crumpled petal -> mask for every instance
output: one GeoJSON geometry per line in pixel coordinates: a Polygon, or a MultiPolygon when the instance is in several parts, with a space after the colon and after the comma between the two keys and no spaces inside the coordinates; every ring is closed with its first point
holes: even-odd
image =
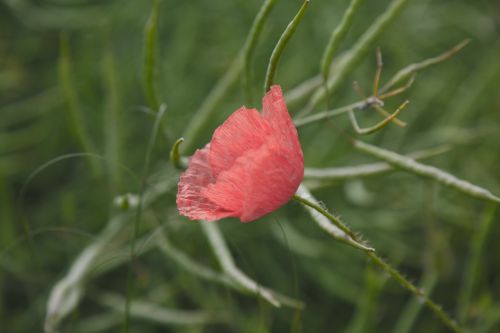
{"type": "Polygon", "coordinates": [[[280,142],[282,149],[289,149],[293,155],[298,157],[299,154],[303,160],[302,151],[296,128],[289,114],[282,91],[280,86],[274,85],[267,94],[263,97],[263,110],[262,114],[272,129],[273,134],[280,142]]]}
{"type": "Polygon", "coordinates": [[[304,176],[304,159],[297,132],[289,115],[280,86],[273,86],[263,99],[263,113],[243,107],[237,110],[215,131],[210,144],[195,153],[190,161],[187,171],[181,176],[177,200],[180,213],[192,219],[215,220],[226,217],[238,217],[243,222],[252,221],[275,210],[284,204],[292,197],[304,176]]]}
{"type": "Polygon", "coordinates": [[[275,210],[285,204],[295,192],[303,177],[303,169],[281,151],[275,140],[270,140],[257,149],[248,151],[243,156],[239,157],[230,170],[221,172],[215,184],[209,185],[204,195],[219,206],[229,210],[235,211],[242,222],[249,222],[257,219],[275,210]]]}
{"type": "Polygon", "coordinates": [[[208,154],[210,147],[209,143],[202,149],[196,151],[189,161],[188,168],[181,176],[178,186],[178,193],[176,201],[180,214],[188,217],[194,220],[216,220],[234,215],[232,212],[226,211],[200,194],[207,186],[215,181],[210,167],[208,163],[208,154]]]}
{"type": "Polygon", "coordinates": [[[266,136],[271,134],[271,128],[256,109],[249,109],[242,107],[236,111],[220,126],[214,132],[210,145],[210,151],[208,159],[214,175],[216,178],[221,171],[230,169],[237,158],[242,155],[248,150],[257,148],[265,142],[266,136]]]}

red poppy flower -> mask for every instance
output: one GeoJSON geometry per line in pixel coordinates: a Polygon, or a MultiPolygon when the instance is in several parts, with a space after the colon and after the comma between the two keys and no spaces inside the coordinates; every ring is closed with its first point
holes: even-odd
{"type": "Polygon", "coordinates": [[[196,220],[200,219],[212,221],[227,217],[237,217],[243,222],[250,222],[275,210],[286,203],[294,194],[303,178],[304,172],[304,159],[297,132],[289,115],[280,86],[273,86],[263,99],[263,112],[259,113],[256,109],[239,108],[214,132],[211,142],[202,149],[196,151],[189,161],[188,169],[181,175],[178,187],[177,204],[180,214],[196,220]]]}

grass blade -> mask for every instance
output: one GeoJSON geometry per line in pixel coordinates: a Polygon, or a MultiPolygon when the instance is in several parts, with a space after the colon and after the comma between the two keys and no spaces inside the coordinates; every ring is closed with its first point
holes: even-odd
{"type": "Polygon", "coordinates": [[[497,205],[492,205],[487,207],[484,218],[478,230],[476,230],[472,240],[469,259],[465,270],[463,283],[458,296],[458,315],[459,321],[463,324],[465,324],[468,316],[472,295],[480,273],[480,267],[484,246],[494,219],[497,205]]]}
{"type": "MultiPolygon", "coordinates": [[[[348,167],[318,168],[305,168],[304,175],[305,179],[331,180],[340,181],[360,178],[369,177],[382,174],[396,169],[394,166],[388,163],[379,162],[377,163],[366,164],[348,167]]],[[[413,160],[418,159],[422,159],[432,157],[443,153],[449,150],[449,146],[441,146],[433,148],[417,151],[405,156],[413,160]]]]}
{"type": "Polygon", "coordinates": [[[426,165],[418,162],[410,158],[403,156],[391,151],[378,147],[356,140],[352,142],[356,149],[382,160],[398,168],[417,175],[432,179],[444,185],[455,189],[470,196],[483,200],[500,204],[500,198],[496,196],[489,191],[483,188],[458,178],[451,174],[432,166],[426,165]]]}
{"type": "Polygon", "coordinates": [[[416,72],[434,65],[446,60],[465,47],[470,41],[470,39],[466,39],[455,46],[449,50],[435,57],[430,58],[416,63],[411,64],[405,67],[396,73],[382,88],[379,92],[382,94],[390,89],[396,85],[411,78],[416,72]]]}
{"type": "MultiPolygon", "coordinates": [[[[398,320],[392,332],[395,333],[409,333],[412,329],[423,305],[418,299],[412,298],[414,299],[409,300],[398,320]]],[[[426,291],[429,296],[430,296],[438,280],[438,275],[435,271],[430,271],[422,278],[421,288],[426,291]]]]}
{"type": "Polygon", "coordinates": [[[157,113],[152,132],[148,144],[144,164],[142,179],[139,192],[139,201],[136,212],[136,216],[134,221],[134,225],[132,239],[130,245],[130,260],[127,275],[127,294],[124,313],[125,316],[124,321],[124,332],[129,332],[130,318],[129,312],[133,294],[134,282],[132,275],[132,266],[134,263],[136,256],[136,250],[135,246],[136,240],[139,234],[140,220],[141,222],[144,203],[144,195],[146,188],[146,178],[149,172],[149,168],[151,160],[151,157],[158,133],[159,133],[162,121],[162,117],[166,110],[166,108],[162,106],[157,113]]]}
{"type": "Polygon", "coordinates": [[[279,62],[283,52],[294,33],[299,25],[301,20],[305,13],[306,8],[310,1],[309,0],[305,0],[297,13],[287,27],[281,36],[276,45],[271,55],[268,65],[265,79],[264,88],[264,94],[269,90],[274,81],[274,79],[279,62]]]}
{"type": "Polygon", "coordinates": [[[247,64],[249,64],[251,55],[261,33],[262,27],[267,19],[271,10],[274,6],[265,2],[256,17],[247,37],[243,47],[226,72],[215,85],[191,119],[190,123],[187,125],[183,136],[186,140],[184,147],[187,152],[192,152],[198,139],[205,131],[209,120],[215,111],[216,107],[228,92],[231,87],[236,83],[243,69],[246,57],[247,64]]]}
{"type": "MultiPolygon", "coordinates": [[[[91,153],[95,152],[94,146],[86,130],[83,119],[82,113],[80,109],[75,86],[72,77],[69,44],[69,36],[63,32],[60,37],[59,77],[62,88],[67,105],[67,111],[70,130],[80,146],[85,153],[91,153]]],[[[100,166],[94,159],[89,159],[89,163],[94,176],[100,176],[100,166]]]]}
{"type": "MultiPolygon", "coordinates": [[[[464,330],[452,319],[448,315],[442,308],[428,297],[423,291],[418,288],[410,281],[406,278],[395,268],[376,254],[374,249],[362,245],[357,247],[356,244],[361,244],[359,237],[350,230],[348,229],[346,233],[335,225],[330,223],[331,221],[329,214],[325,209],[320,210],[313,208],[313,216],[318,225],[328,233],[331,234],[329,229],[324,227],[328,225],[333,226],[336,233],[340,233],[340,237],[333,237],[345,243],[353,243],[351,245],[363,251],[370,259],[373,263],[387,273],[405,289],[426,305],[437,317],[442,323],[456,333],[464,333],[464,330]],[[326,219],[326,222],[321,223],[321,219],[326,219]]],[[[297,191],[300,195],[310,197],[314,200],[310,203],[314,204],[316,201],[305,186],[301,185],[297,191]]],[[[308,199],[302,199],[301,203],[306,205],[306,208],[311,209],[313,205],[306,203],[308,199]]],[[[342,222],[342,226],[347,229],[347,227],[342,222]]]]}
{"type": "MultiPolygon", "coordinates": [[[[182,310],[165,308],[147,301],[138,300],[135,301],[130,310],[131,313],[134,317],[144,319],[164,325],[196,325],[226,321],[227,317],[222,315],[203,311],[191,310],[182,310]]],[[[119,312],[123,312],[123,305],[126,301],[124,298],[116,294],[105,293],[98,298],[99,303],[107,306],[119,312]]]]}
{"type": "Polygon", "coordinates": [[[160,0],[154,0],[150,15],[144,29],[144,61],[143,66],[144,88],[149,107],[156,112],[159,108],[159,103],[156,92],[155,85],[155,76],[157,44],[157,36],[159,17],[160,0]]]}
{"type": "Polygon", "coordinates": [[[326,48],[323,54],[320,67],[320,71],[325,81],[327,82],[330,71],[330,69],[333,59],[337,52],[340,45],[345,38],[346,35],[352,25],[353,19],[356,14],[359,10],[364,0],[351,0],[350,4],[343,16],[340,22],[332,33],[326,48]]]}
{"type": "Polygon", "coordinates": [[[117,187],[120,182],[120,173],[117,167],[120,163],[121,148],[120,145],[120,122],[119,111],[120,107],[116,66],[113,53],[110,46],[106,51],[104,57],[104,64],[103,68],[107,89],[107,99],[105,105],[104,121],[105,149],[105,156],[108,162],[108,171],[113,190],[116,191],[117,187]]]}
{"type": "Polygon", "coordinates": [[[340,219],[329,213],[323,208],[320,205],[305,186],[301,184],[298,189],[294,198],[297,201],[304,205],[312,217],[314,222],[322,229],[334,238],[355,248],[370,252],[375,250],[367,246],[356,240],[356,236],[343,223],[340,219]]]}
{"type": "MultiPolygon", "coordinates": [[[[344,83],[347,76],[363,58],[373,45],[377,39],[398,16],[408,1],[409,0],[393,0],[389,6],[375,21],[365,33],[361,36],[353,47],[346,53],[341,62],[336,66],[336,70],[327,82],[328,93],[332,95],[341,84],[344,83]]],[[[326,90],[318,88],[315,94],[310,99],[307,112],[312,111],[319,103],[323,101],[326,95],[326,90]]]]}
{"type": "Polygon", "coordinates": [[[224,239],[216,223],[204,221],[200,221],[203,230],[212,248],[213,252],[219,263],[224,273],[243,289],[262,298],[274,306],[279,307],[285,305],[293,308],[302,309],[305,305],[301,302],[275,292],[258,284],[239,269],[236,265],[224,239]]]}
{"type": "Polygon", "coordinates": [[[276,0],[265,0],[258,13],[254,20],[247,39],[243,48],[243,85],[246,96],[246,100],[249,106],[253,104],[252,92],[251,83],[251,62],[252,56],[258,41],[259,36],[260,36],[265,22],[276,2],[276,0]]]}

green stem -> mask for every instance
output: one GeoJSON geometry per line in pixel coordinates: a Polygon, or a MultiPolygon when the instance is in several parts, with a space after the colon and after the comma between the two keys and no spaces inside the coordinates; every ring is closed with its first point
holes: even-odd
{"type": "Polygon", "coordinates": [[[134,222],[133,234],[130,247],[130,262],[127,273],[127,295],[125,304],[124,332],[128,333],[130,324],[130,308],[133,291],[134,283],[132,276],[132,267],[136,257],[135,244],[139,234],[139,229],[144,203],[144,195],[146,188],[146,178],[149,171],[149,167],[152,153],[155,141],[156,141],[157,135],[161,126],[161,119],[166,110],[164,107],[160,107],[156,117],[153,129],[147,148],[139,195],[139,201],[134,222]]]}
{"type": "Polygon", "coordinates": [[[144,37],[145,41],[144,46],[144,62],[143,66],[144,86],[146,96],[150,108],[156,112],[159,108],[159,104],[155,88],[155,76],[156,54],[156,49],[157,35],[159,16],[159,8],[160,0],[154,0],[152,9],[149,17],[144,29],[144,37]]]}
{"type": "Polygon", "coordinates": [[[305,0],[295,16],[286,28],[275,47],[271,55],[267,69],[265,80],[264,89],[264,94],[268,91],[273,83],[279,61],[284,50],[297,28],[301,20],[310,1],[309,0],[305,0]]]}
{"type": "Polygon", "coordinates": [[[257,42],[261,34],[262,29],[257,27],[263,26],[273,6],[267,6],[264,2],[265,10],[261,9],[255,20],[242,49],[229,67],[226,73],[220,78],[191,119],[185,130],[183,135],[186,139],[184,146],[185,151],[192,152],[199,137],[205,133],[205,129],[209,126],[209,120],[215,111],[217,106],[230,89],[237,81],[244,65],[246,55],[248,64],[253,49],[257,42]]]}
{"type": "Polygon", "coordinates": [[[332,34],[325,50],[322,57],[320,68],[324,81],[327,81],[330,70],[330,67],[334,57],[340,45],[345,38],[346,35],[352,25],[353,19],[355,15],[359,10],[364,0],[351,0],[350,4],[348,8],[345,12],[340,23],[336,27],[332,34]]]}
{"type": "MultiPolygon", "coordinates": [[[[78,98],[72,77],[69,42],[68,34],[62,33],[60,37],[59,78],[67,104],[67,110],[69,123],[69,127],[81,148],[84,152],[89,153],[95,152],[94,146],[87,133],[84,123],[82,113],[79,107],[79,103],[78,98]]],[[[89,158],[89,162],[92,173],[95,177],[99,177],[101,174],[100,165],[93,159],[89,158]]]]}
{"type": "Polygon", "coordinates": [[[418,299],[422,302],[436,315],[438,319],[455,333],[465,333],[465,331],[457,324],[455,320],[451,319],[447,313],[437,304],[428,297],[423,290],[420,289],[415,286],[398,271],[385,261],[374,253],[372,252],[367,252],[367,255],[375,265],[379,267],[386,272],[404,288],[414,295],[418,299]]]}
{"type": "Polygon", "coordinates": [[[297,195],[294,195],[292,198],[296,201],[297,201],[304,205],[312,208],[324,216],[329,220],[342,231],[353,239],[355,238],[355,236],[349,228],[341,221],[333,215],[328,212],[328,211],[317,204],[297,195]]]}
{"type": "MultiPolygon", "coordinates": [[[[392,332],[395,333],[406,333],[410,332],[421,310],[422,304],[418,299],[412,298],[407,304],[404,309],[397,322],[392,332]]],[[[432,269],[430,269],[425,273],[421,283],[422,289],[426,291],[429,296],[431,294],[438,280],[439,274],[432,269]]]]}
{"type": "MultiPolygon", "coordinates": [[[[385,30],[399,15],[404,6],[409,0],[393,0],[387,9],[381,14],[364,34],[360,37],[356,43],[350,50],[346,52],[345,56],[341,59],[333,76],[328,80],[327,85],[329,94],[333,95],[340,85],[340,84],[344,83],[347,76],[357,65],[363,58],[373,45],[376,40],[385,30]]],[[[313,110],[326,96],[325,91],[322,86],[320,86],[310,100],[307,111],[313,110]]]]}
{"type": "Polygon", "coordinates": [[[251,81],[251,59],[259,38],[265,22],[276,2],[276,0],[265,0],[258,13],[254,20],[247,39],[245,42],[243,49],[243,66],[244,70],[243,75],[243,83],[244,89],[246,96],[246,100],[248,105],[252,105],[253,100],[252,96],[251,81]]]}
{"type": "MultiPolygon", "coordinates": [[[[370,258],[373,263],[391,276],[394,280],[424,303],[437,317],[442,322],[455,333],[463,333],[464,331],[454,320],[450,318],[442,308],[431,300],[425,293],[414,285],[407,279],[396,269],[389,264],[376,254],[374,249],[358,247],[361,250],[370,258]]],[[[294,196],[294,199],[307,206],[312,208],[329,220],[333,222],[331,219],[332,215],[318,205],[303,198],[297,200],[298,196],[294,196]]],[[[361,243],[361,239],[344,224],[340,223],[337,227],[344,229],[346,234],[350,236],[355,243],[361,243]]],[[[306,187],[302,185],[299,188],[298,192],[304,193],[308,193],[306,187]]]]}
{"type": "Polygon", "coordinates": [[[200,223],[204,232],[206,235],[213,252],[219,263],[224,273],[236,284],[242,289],[250,293],[257,295],[271,304],[276,307],[283,305],[298,309],[303,309],[304,305],[302,302],[281,294],[275,291],[262,286],[248,276],[237,267],[222,234],[215,222],[201,221],[200,223]]]}
{"type": "Polygon", "coordinates": [[[174,144],[170,152],[170,160],[172,164],[176,169],[181,170],[185,169],[185,165],[183,165],[182,160],[182,158],[179,151],[179,147],[182,142],[184,142],[184,138],[179,138],[174,144]]]}
{"type": "Polygon", "coordinates": [[[460,323],[464,324],[467,320],[469,308],[472,296],[480,271],[480,264],[482,256],[482,251],[490,230],[496,211],[497,205],[489,205],[486,209],[483,221],[480,226],[480,229],[475,232],[471,246],[470,258],[465,271],[463,284],[458,297],[458,316],[460,323]]]}
{"type": "Polygon", "coordinates": [[[302,184],[301,184],[293,197],[293,199],[298,201],[306,207],[316,224],[334,238],[351,246],[365,251],[374,251],[374,249],[365,245],[361,242],[356,240],[353,234],[348,227],[343,224],[340,219],[331,214],[319,204],[306,187],[302,184]]]}
{"type": "Polygon", "coordinates": [[[408,79],[418,71],[439,63],[448,59],[456,53],[465,47],[470,41],[470,39],[466,39],[458,44],[452,48],[437,56],[429,58],[417,63],[413,63],[407,66],[400,70],[381,88],[379,93],[382,94],[386,92],[397,84],[403,81],[408,79]]]}
{"type": "Polygon", "coordinates": [[[350,322],[348,327],[345,331],[345,333],[360,333],[369,331],[370,322],[372,322],[377,309],[377,303],[380,294],[388,277],[385,274],[375,271],[373,266],[369,265],[366,267],[365,280],[365,287],[362,295],[357,302],[357,310],[355,315],[350,322]]]}
{"type": "MultiPolygon", "coordinates": [[[[323,168],[305,168],[304,173],[304,178],[308,179],[326,181],[343,181],[352,179],[356,179],[374,176],[397,170],[395,167],[388,163],[384,162],[375,162],[377,163],[363,164],[354,166],[323,168]]],[[[445,153],[451,148],[447,145],[443,145],[432,148],[416,151],[404,156],[416,160],[428,158],[445,153]]]]}
{"type": "Polygon", "coordinates": [[[396,167],[411,173],[424,177],[432,179],[444,185],[455,189],[463,193],[476,198],[498,204],[500,204],[500,198],[489,191],[483,188],[464,180],[458,178],[453,175],[433,166],[426,165],[409,158],[388,150],[356,140],[353,141],[353,146],[358,150],[385,161],[396,167]]]}
{"type": "MultiPolygon", "coordinates": [[[[120,171],[118,167],[120,160],[120,152],[121,148],[120,143],[120,132],[119,101],[118,82],[114,57],[111,47],[108,47],[104,56],[104,69],[103,67],[107,88],[107,98],[105,102],[104,127],[105,143],[105,155],[108,161],[108,172],[111,179],[112,192],[117,191],[118,184],[120,184],[120,171]]],[[[106,42],[110,43],[110,38],[108,38],[106,42]]]]}

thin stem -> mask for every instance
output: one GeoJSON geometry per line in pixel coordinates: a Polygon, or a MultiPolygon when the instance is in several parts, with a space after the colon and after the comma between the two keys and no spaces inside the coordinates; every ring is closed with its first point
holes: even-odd
{"type": "Polygon", "coordinates": [[[381,74],[382,73],[383,63],[382,54],[380,48],[377,48],[376,54],[377,66],[374,78],[373,91],[373,96],[379,97],[378,96],[378,92],[381,74]]]}
{"type": "MultiPolygon", "coordinates": [[[[374,104],[373,107],[379,114],[385,117],[389,117],[392,115],[378,104],[374,104]]],[[[403,121],[397,118],[393,118],[392,121],[394,124],[402,128],[406,127],[407,124],[403,121]]]]}
{"type": "Polygon", "coordinates": [[[294,119],[294,123],[296,127],[299,127],[311,124],[312,123],[317,122],[346,113],[352,110],[360,110],[362,106],[367,103],[364,101],[360,101],[355,103],[354,103],[338,108],[321,112],[316,113],[308,116],[300,117],[298,119],[294,119]]]}
{"type": "Polygon", "coordinates": [[[417,73],[413,73],[408,80],[403,86],[393,89],[395,90],[389,91],[378,96],[379,99],[383,100],[397,95],[405,91],[411,87],[415,80],[416,74],[417,73]]]}
{"type": "Polygon", "coordinates": [[[355,236],[350,229],[341,222],[340,219],[331,214],[318,203],[307,188],[302,183],[293,197],[293,199],[304,205],[312,217],[314,222],[318,224],[318,226],[334,238],[355,248],[370,252],[375,250],[372,248],[367,246],[360,241],[356,240],[355,236]]]}
{"type": "MultiPolygon", "coordinates": [[[[188,272],[205,280],[223,285],[239,292],[244,293],[248,292],[248,289],[243,286],[232,277],[225,272],[218,272],[197,262],[182,251],[176,248],[171,244],[166,235],[162,234],[157,239],[157,245],[164,254],[188,272]]],[[[273,292],[273,296],[282,304],[294,308],[300,308],[304,307],[303,303],[274,291],[273,292]]]]}
{"type": "Polygon", "coordinates": [[[134,282],[132,275],[132,267],[135,261],[136,254],[135,247],[136,240],[139,234],[139,229],[144,203],[144,195],[146,187],[146,178],[149,171],[150,162],[152,153],[157,136],[158,133],[161,126],[161,119],[166,110],[166,108],[162,105],[157,113],[152,133],[147,147],[143,172],[139,194],[139,201],[136,213],[134,224],[133,234],[130,246],[130,261],[127,273],[127,294],[124,313],[124,332],[128,333],[130,324],[130,306],[132,301],[134,282]]]}
{"type": "Polygon", "coordinates": [[[358,124],[353,111],[351,109],[349,112],[349,117],[352,125],[357,134],[364,135],[372,134],[373,133],[381,129],[386,126],[389,122],[393,121],[405,107],[409,102],[405,101],[403,104],[398,107],[398,109],[383,120],[373,126],[366,128],[361,128],[358,124]]]}
{"type": "Polygon", "coordinates": [[[294,195],[292,198],[296,201],[315,210],[321,214],[326,217],[336,226],[351,238],[354,240],[355,236],[347,226],[343,224],[340,220],[319,205],[315,203],[297,195],[294,195]]]}
{"type": "MultiPolygon", "coordinates": [[[[140,300],[136,300],[131,308],[130,312],[134,317],[165,325],[165,324],[172,325],[201,325],[209,323],[224,322],[228,320],[227,316],[212,312],[207,312],[199,310],[183,310],[166,308],[148,301],[140,300]]],[[[125,301],[121,295],[107,293],[101,293],[98,298],[98,302],[119,312],[123,311],[123,305],[125,301]]]]}
{"type": "MultiPolygon", "coordinates": [[[[435,303],[424,294],[424,292],[415,286],[398,271],[376,254],[374,249],[366,247],[357,247],[361,250],[370,258],[373,263],[387,273],[405,289],[424,302],[429,309],[448,327],[457,333],[463,333],[464,331],[458,326],[456,322],[447,315],[440,306],[435,303]]],[[[360,238],[343,224],[340,225],[347,230],[346,234],[351,235],[353,241],[359,243],[360,243],[360,238]]],[[[323,209],[320,210],[314,209],[320,214],[330,220],[330,214],[323,209]]],[[[303,184],[299,188],[298,192],[303,193],[309,193],[307,189],[303,184]]],[[[299,201],[309,207],[317,206],[315,204],[309,205],[302,201],[309,201],[304,199],[304,200],[299,201]]]]}
{"type": "MultiPolygon", "coordinates": [[[[120,175],[121,173],[118,167],[120,160],[121,151],[120,138],[120,120],[119,113],[120,107],[116,66],[112,49],[109,46],[105,52],[103,69],[106,81],[107,89],[107,99],[105,105],[104,125],[105,143],[105,155],[109,162],[108,165],[108,172],[111,179],[112,193],[117,190],[117,187],[120,182],[120,175]]],[[[110,40],[108,37],[107,41],[109,44],[110,40]]]]}
{"type": "Polygon", "coordinates": [[[67,274],[54,285],[50,292],[47,303],[46,318],[45,317],[44,329],[46,333],[56,332],[59,324],[77,305],[83,292],[83,282],[90,272],[99,257],[115,235],[123,228],[123,219],[118,217],[111,220],[97,238],[89,245],[85,248],[73,262],[67,274]]]}
{"type": "Polygon", "coordinates": [[[176,169],[182,170],[186,167],[183,165],[181,156],[179,151],[179,147],[182,142],[184,142],[184,138],[179,138],[174,144],[170,152],[170,160],[172,164],[176,169]]]}
{"type": "Polygon", "coordinates": [[[244,70],[243,75],[243,83],[244,89],[246,96],[246,100],[248,105],[252,105],[253,101],[252,95],[251,74],[251,60],[260,35],[266,20],[274,6],[277,0],[265,0],[260,9],[257,15],[254,20],[248,36],[243,47],[243,66],[244,70]]]}
{"type": "Polygon", "coordinates": [[[463,324],[466,322],[468,315],[469,308],[472,296],[480,271],[480,263],[481,261],[483,248],[490,231],[495,214],[497,205],[490,205],[485,209],[484,218],[479,228],[475,233],[472,241],[468,263],[465,270],[463,283],[458,297],[458,314],[459,322],[463,324]]]}
{"type": "Polygon", "coordinates": [[[455,46],[449,50],[435,57],[424,60],[420,62],[411,64],[405,67],[396,73],[382,88],[380,92],[382,93],[386,92],[394,86],[400,82],[409,78],[413,75],[418,71],[424,69],[433,65],[439,63],[448,59],[467,45],[470,41],[470,39],[466,39],[455,46]]]}
{"type": "Polygon", "coordinates": [[[268,91],[273,83],[279,61],[284,50],[297,28],[304,14],[308,4],[309,4],[310,0],[305,0],[295,16],[286,28],[277,43],[271,55],[267,69],[264,86],[264,94],[268,91]]]}
{"type": "Polygon", "coordinates": [[[174,247],[168,239],[162,232],[161,236],[157,238],[157,245],[161,251],[163,253],[185,270],[192,274],[208,281],[215,282],[232,288],[239,289],[239,285],[236,285],[227,275],[215,271],[195,261],[184,252],[174,247]]]}
{"type": "Polygon", "coordinates": [[[336,27],[334,31],[333,31],[323,54],[322,57],[320,68],[324,81],[327,81],[333,59],[337,52],[340,45],[345,38],[346,35],[352,25],[353,19],[356,14],[359,10],[364,0],[351,0],[350,4],[343,16],[340,23],[336,27]]]}
{"type": "MultiPolygon", "coordinates": [[[[94,271],[97,260],[102,258],[108,248],[110,243],[115,241],[116,237],[130,226],[130,221],[133,217],[132,213],[127,212],[114,217],[108,221],[105,228],[100,233],[95,240],[83,249],[71,266],[67,274],[55,284],[48,297],[45,324],[45,332],[58,332],[58,327],[60,322],[75,309],[81,297],[85,294],[83,291],[83,283],[94,271]]],[[[157,182],[150,187],[144,194],[144,208],[149,206],[160,196],[168,192],[177,185],[177,175],[168,180],[161,182],[157,182]]],[[[113,258],[113,261],[105,265],[99,266],[99,274],[126,261],[121,258],[113,258]]],[[[146,251],[149,246],[143,246],[135,253],[146,251]]],[[[34,171],[36,172],[47,166],[47,164],[34,171]]]]}
{"type": "Polygon", "coordinates": [[[417,175],[432,179],[444,185],[455,189],[470,196],[487,201],[500,204],[500,198],[489,191],[483,188],[466,181],[458,178],[451,174],[441,170],[433,166],[426,165],[391,151],[378,147],[357,140],[353,141],[353,146],[358,150],[383,160],[398,168],[417,175]]]}
{"type": "Polygon", "coordinates": [[[344,333],[361,333],[369,331],[368,326],[373,319],[377,309],[377,302],[380,294],[387,280],[387,275],[376,271],[371,265],[367,265],[365,272],[365,284],[363,293],[357,303],[357,310],[355,316],[350,321],[349,325],[344,333]]]}
{"type": "MultiPolygon", "coordinates": [[[[265,13],[260,18],[256,18],[242,49],[231,64],[225,74],[220,78],[191,119],[190,123],[186,127],[183,137],[187,139],[183,147],[187,152],[191,152],[194,148],[196,143],[200,136],[204,134],[210,118],[215,111],[217,106],[230,89],[237,81],[244,66],[245,53],[250,51],[250,55],[247,53],[247,61],[249,61],[253,47],[252,45],[256,44],[261,34],[262,28],[254,29],[258,21],[258,26],[263,26],[269,15],[268,14],[274,6],[267,6],[265,13]]],[[[264,12],[261,10],[257,16],[264,12]]]]}
{"type": "Polygon", "coordinates": [[[459,333],[464,333],[465,331],[452,319],[448,315],[442,308],[428,297],[423,290],[420,289],[415,286],[398,271],[385,261],[374,253],[372,252],[367,252],[367,255],[375,265],[379,267],[385,271],[405,289],[407,290],[415,296],[427,306],[437,317],[444,324],[454,332],[459,333]]]}
{"type": "Polygon", "coordinates": [[[216,223],[213,222],[201,221],[201,225],[212,248],[213,252],[219,263],[224,273],[233,281],[246,291],[259,296],[277,308],[283,305],[299,309],[305,307],[303,303],[294,299],[280,294],[260,285],[245,274],[237,267],[224,239],[216,223]]]}
{"type": "MultiPolygon", "coordinates": [[[[345,180],[368,177],[382,174],[397,169],[389,163],[383,162],[378,162],[376,163],[364,164],[360,165],[343,167],[321,168],[305,168],[304,177],[307,179],[336,180],[345,180]]],[[[447,144],[433,148],[416,151],[405,156],[412,159],[422,159],[432,157],[447,152],[450,148],[447,144]]]]}
{"type": "MultiPolygon", "coordinates": [[[[85,127],[81,110],[80,110],[78,98],[72,75],[70,53],[68,34],[62,33],[60,37],[59,78],[67,104],[67,110],[69,123],[69,127],[81,148],[84,152],[89,153],[95,152],[94,146],[87,132],[85,127]]],[[[89,159],[90,167],[93,175],[97,177],[101,175],[101,169],[99,164],[93,159],[89,159]]]]}
{"type": "Polygon", "coordinates": [[[156,112],[159,108],[159,104],[156,92],[155,85],[156,50],[159,15],[159,10],[160,0],[154,0],[150,15],[144,29],[144,62],[143,67],[144,87],[149,107],[156,112]]]}
{"type": "MultiPolygon", "coordinates": [[[[410,332],[413,327],[418,315],[419,314],[423,304],[418,299],[412,298],[408,302],[398,320],[392,332],[395,333],[406,333],[410,332]]],[[[439,274],[431,269],[425,273],[421,283],[422,289],[426,291],[428,296],[431,294],[438,280],[439,274]]]]}
{"type": "MultiPolygon", "coordinates": [[[[385,30],[399,15],[404,6],[409,0],[393,0],[389,6],[374,22],[368,29],[358,40],[355,44],[346,54],[341,60],[337,66],[334,75],[327,81],[328,90],[330,95],[334,94],[340,85],[344,82],[347,76],[356,66],[370,49],[376,40],[385,30]]],[[[325,97],[325,92],[320,86],[310,100],[309,103],[307,112],[312,111],[325,97]]]]}

